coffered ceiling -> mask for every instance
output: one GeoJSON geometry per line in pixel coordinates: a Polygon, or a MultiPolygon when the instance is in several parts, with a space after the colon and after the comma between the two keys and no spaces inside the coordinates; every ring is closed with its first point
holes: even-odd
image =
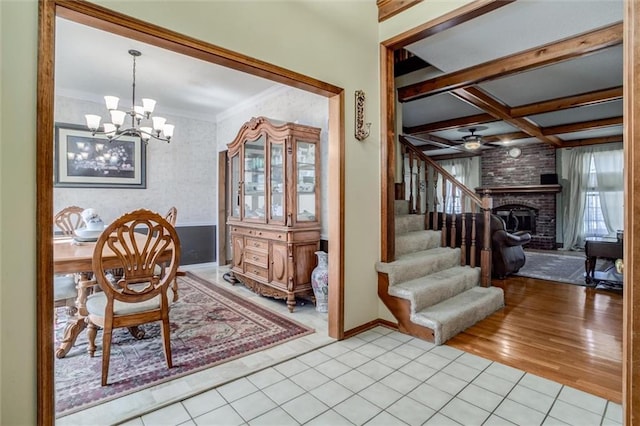
{"type": "Polygon", "coordinates": [[[403,63],[419,61],[423,66],[414,72],[396,74],[397,97],[400,102],[404,137],[431,156],[476,155],[483,150],[499,147],[542,142],[559,148],[622,141],[622,79],[623,75],[622,30],[623,0],[571,1],[501,1],[501,6],[483,15],[408,45],[403,60],[396,64],[396,70],[403,70],[403,63]],[[461,137],[470,134],[470,128],[483,137],[483,145],[479,151],[464,150],[461,137]]]}

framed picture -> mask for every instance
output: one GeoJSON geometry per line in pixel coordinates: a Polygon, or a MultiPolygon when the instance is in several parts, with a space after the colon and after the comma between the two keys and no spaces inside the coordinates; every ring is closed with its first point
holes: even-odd
{"type": "Polygon", "coordinates": [[[93,135],[86,127],[72,124],[56,123],[55,127],[54,180],[54,187],[91,187],[114,188],[146,188],[146,147],[139,137],[123,136],[111,142],[105,135],[93,135]]]}

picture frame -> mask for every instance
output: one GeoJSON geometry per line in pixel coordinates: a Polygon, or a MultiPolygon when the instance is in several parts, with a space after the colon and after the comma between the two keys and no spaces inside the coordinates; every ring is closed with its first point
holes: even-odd
{"type": "Polygon", "coordinates": [[[54,187],[83,188],[133,188],[142,189],[146,188],[146,145],[139,137],[129,136],[122,136],[115,140],[110,140],[104,135],[94,135],[86,126],[64,123],[55,123],[54,175],[54,187]]]}

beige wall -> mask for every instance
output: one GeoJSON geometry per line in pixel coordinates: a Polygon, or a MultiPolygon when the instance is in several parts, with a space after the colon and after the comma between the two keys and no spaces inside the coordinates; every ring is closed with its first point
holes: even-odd
{"type": "MultiPolygon", "coordinates": [[[[378,317],[375,267],[379,251],[379,162],[377,13],[375,1],[295,2],[176,1],[172,2],[101,2],[106,7],[271,63],[317,78],[345,89],[346,163],[345,226],[346,238],[345,297],[347,330],[378,317]],[[362,143],[353,138],[353,92],[361,88],[368,94],[367,119],[373,122],[372,136],[362,143]],[[246,32],[240,22],[252,30],[246,32]]],[[[36,412],[36,368],[35,269],[36,259],[35,224],[36,184],[35,151],[38,5],[35,0],[0,1],[2,48],[0,140],[0,283],[1,413],[0,424],[34,424],[36,412]]]]}

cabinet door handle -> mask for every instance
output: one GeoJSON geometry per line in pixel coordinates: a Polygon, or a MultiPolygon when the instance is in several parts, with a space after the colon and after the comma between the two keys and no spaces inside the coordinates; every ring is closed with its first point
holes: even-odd
{"type": "Polygon", "coordinates": [[[256,256],[252,256],[253,260],[257,261],[258,260],[260,259],[256,256]]]}

